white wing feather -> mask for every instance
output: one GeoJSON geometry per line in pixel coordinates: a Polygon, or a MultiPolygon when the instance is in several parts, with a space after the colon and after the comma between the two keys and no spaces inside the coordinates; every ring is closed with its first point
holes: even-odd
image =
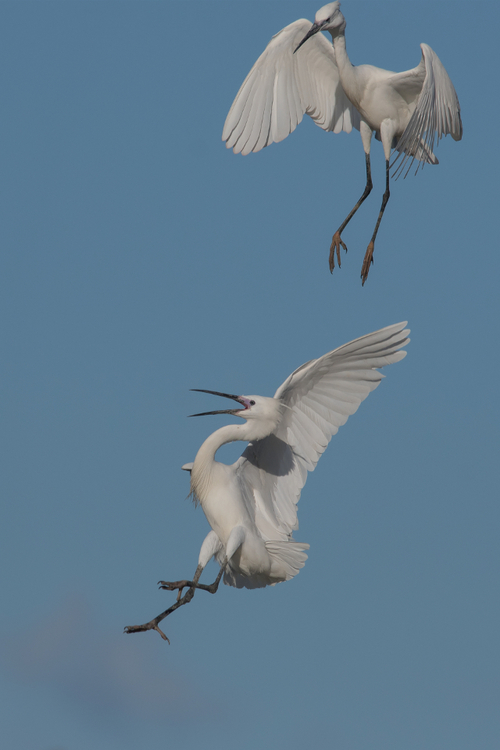
{"type": "Polygon", "coordinates": [[[312,471],[331,438],[358,408],[360,404],[379,384],[383,376],[377,369],[399,361],[407,355],[400,349],[409,342],[404,322],[380,330],[362,337],[303,365],[288,377],[275,394],[287,407],[275,433],[261,440],[250,443],[234,466],[246,501],[255,514],[256,524],[264,539],[287,540],[298,526],[297,505],[308,471],[312,471]]]}
{"type": "Polygon", "coordinates": [[[407,126],[395,147],[399,154],[393,164],[401,158],[397,172],[403,170],[406,163],[411,158],[408,170],[415,159],[424,162],[439,163],[433,153],[435,138],[439,141],[443,135],[451,134],[454,140],[461,140],[463,132],[458,98],[453,85],[437,54],[426,44],[421,44],[422,57],[418,66],[411,70],[396,74],[390,80],[391,84],[409,103],[414,105],[414,110],[407,126]]]}
{"type": "Polygon", "coordinates": [[[294,50],[311,27],[311,23],[305,19],[299,19],[275,35],[249,72],[238,93],[227,116],[223,130],[222,139],[236,153],[246,154],[258,151],[273,142],[280,142],[295,129],[306,112],[324,131],[351,132],[353,126],[359,129],[359,113],[347,98],[340,83],[333,47],[322,34],[316,34],[294,55],[294,50]]]}

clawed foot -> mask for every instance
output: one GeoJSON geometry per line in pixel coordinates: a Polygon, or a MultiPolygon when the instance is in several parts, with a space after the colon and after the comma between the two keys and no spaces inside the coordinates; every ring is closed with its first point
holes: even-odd
{"type": "MultiPolygon", "coordinates": [[[[196,587],[198,585],[192,581],[184,580],[180,581],[172,582],[160,581],[158,582],[159,588],[163,590],[172,591],[178,590],[177,601],[181,600],[183,589],[187,587],[192,588],[196,587]]],[[[193,592],[194,595],[194,589],[193,592]]]]}
{"type": "Polygon", "coordinates": [[[198,584],[194,581],[182,580],[183,581],[171,582],[159,581],[160,588],[167,590],[180,590],[175,603],[165,611],[152,620],[142,625],[134,626],[127,626],[123,631],[128,634],[138,632],[144,632],[150,630],[155,630],[165,640],[170,643],[168,638],[159,627],[159,623],[166,617],[181,606],[190,602],[193,597],[198,584]],[[190,587],[183,597],[182,592],[185,587],[190,587]]]}
{"type": "Polygon", "coordinates": [[[170,643],[168,638],[159,627],[159,623],[166,617],[181,606],[190,602],[194,595],[197,584],[193,581],[182,580],[184,581],[170,582],[159,581],[160,588],[167,590],[174,590],[179,589],[179,593],[177,597],[176,602],[165,611],[152,620],[142,625],[134,626],[127,626],[124,631],[127,634],[138,632],[144,632],[150,630],[155,630],[165,640],[170,643]],[[188,586],[190,587],[184,596],[182,596],[182,589],[188,586]]]}
{"type": "Polygon", "coordinates": [[[168,638],[159,627],[159,623],[178,608],[190,602],[194,596],[196,589],[202,589],[213,594],[217,592],[220,581],[222,577],[227,560],[225,560],[216,579],[212,584],[208,585],[198,583],[203,568],[200,564],[197,569],[193,580],[183,580],[174,582],[160,581],[158,582],[161,589],[171,591],[178,590],[177,598],[175,603],[162,613],[152,620],[142,625],[126,627],[124,632],[128,634],[138,632],[143,632],[149,630],[156,630],[162,638],[170,643],[168,638]],[[184,588],[189,588],[183,596],[182,593],[184,588]]]}
{"type": "Polygon", "coordinates": [[[173,582],[159,581],[158,584],[160,589],[170,591],[178,590],[177,601],[181,600],[183,589],[189,587],[189,589],[185,596],[186,601],[190,601],[194,595],[195,588],[201,589],[213,594],[217,592],[221,576],[220,573],[216,579],[211,585],[201,584],[195,581],[184,580],[173,582]]]}
{"type": "Polygon", "coordinates": [[[145,624],[137,626],[128,626],[124,628],[124,633],[128,634],[136,632],[144,632],[148,630],[156,630],[162,638],[162,639],[167,641],[170,645],[170,640],[163,631],[159,628],[158,624],[158,620],[157,618],[145,624]]]}
{"type": "Polygon", "coordinates": [[[363,286],[368,276],[371,264],[373,264],[374,242],[370,240],[365,256],[362,267],[361,274],[362,284],[363,286]]]}
{"type": "Polygon", "coordinates": [[[341,238],[339,230],[333,236],[331,246],[330,248],[329,263],[330,272],[332,273],[335,266],[335,252],[337,256],[337,260],[339,268],[341,267],[341,263],[340,246],[347,252],[347,247],[341,238]]]}

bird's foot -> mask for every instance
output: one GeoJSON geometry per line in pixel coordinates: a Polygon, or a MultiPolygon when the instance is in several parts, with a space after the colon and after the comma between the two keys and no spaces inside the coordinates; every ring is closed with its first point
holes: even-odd
{"type": "Polygon", "coordinates": [[[181,606],[185,605],[191,601],[198,585],[195,581],[182,580],[184,581],[171,582],[159,581],[160,588],[167,590],[179,590],[176,602],[166,610],[155,618],[145,624],[125,627],[124,632],[128,634],[139,632],[144,632],[150,630],[155,630],[165,640],[170,643],[168,638],[159,627],[159,623],[166,617],[181,606]],[[182,596],[183,589],[189,586],[188,591],[182,596]]]}
{"type": "Polygon", "coordinates": [[[332,273],[335,266],[335,252],[337,256],[337,260],[339,268],[341,267],[341,263],[340,246],[347,252],[347,247],[341,238],[339,230],[333,236],[331,245],[330,249],[329,260],[329,264],[330,272],[332,273]]]}
{"type": "Polygon", "coordinates": [[[200,584],[197,582],[202,569],[200,565],[192,581],[185,580],[173,582],[159,581],[160,588],[166,590],[179,590],[176,602],[162,613],[152,620],[142,625],[134,626],[127,626],[124,631],[127,634],[151,630],[155,630],[162,638],[170,643],[168,638],[159,627],[160,622],[178,608],[190,602],[194,596],[196,589],[202,589],[212,594],[216,594],[227,561],[225,561],[215,581],[211,585],[200,584]],[[182,589],[189,587],[186,593],[182,597],[182,589]]]}
{"type": "Polygon", "coordinates": [[[370,240],[364,259],[361,271],[362,286],[364,284],[368,276],[371,264],[373,264],[374,242],[370,240]]]}
{"type": "Polygon", "coordinates": [[[158,618],[155,618],[149,622],[142,625],[134,626],[128,626],[124,628],[124,633],[128,634],[138,632],[145,632],[149,630],[156,630],[162,638],[162,639],[167,641],[170,645],[170,640],[163,631],[159,628],[158,623],[158,618]]]}
{"type": "Polygon", "coordinates": [[[177,601],[181,600],[183,588],[189,588],[184,597],[188,600],[193,598],[195,589],[199,589],[207,591],[210,593],[215,594],[217,591],[220,579],[220,575],[211,585],[201,584],[195,581],[185,580],[173,582],[159,581],[158,584],[160,589],[170,591],[178,590],[177,601]]]}
{"type": "Polygon", "coordinates": [[[171,582],[163,581],[159,581],[158,584],[160,589],[168,591],[173,591],[178,590],[177,601],[181,600],[183,589],[189,586],[189,589],[193,588],[193,595],[194,593],[194,588],[198,586],[195,582],[187,580],[183,580],[179,581],[171,582]]]}

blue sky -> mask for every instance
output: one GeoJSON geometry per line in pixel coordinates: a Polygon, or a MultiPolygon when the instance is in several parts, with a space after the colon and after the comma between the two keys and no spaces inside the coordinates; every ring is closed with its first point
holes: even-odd
{"type": "MultiPolygon", "coordinates": [[[[222,123],[242,80],[272,35],[298,17],[315,18],[316,2],[1,2],[0,7],[0,116],[2,474],[0,704],[10,750],[127,750],[152,744],[179,749],[332,747],[339,750],[471,750],[499,745],[498,458],[499,419],[498,384],[498,158],[496,144],[499,4],[491,2],[342,2],[350,60],[402,71],[419,63],[421,41],[435,49],[455,84],[462,108],[464,141],[442,140],[437,150],[441,164],[392,183],[391,198],[378,236],[373,267],[363,289],[358,276],[384,188],[383,151],[377,142],[371,151],[375,189],[343,236],[350,250],[332,276],[326,267],[330,237],[364,188],[364,158],[359,134],[326,134],[306,118],[291,137],[253,156],[234,156],[221,142],[222,123]],[[210,396],[189,392],[190,387],[270,395],[295,367],[362,334],[407,319],[413,337],[405,361],[387,369],[385,380],[334,438],[301,495],[297,540],[311,543],[309,560],[299,576],[285,584],[253,592],[222,587],[214,598],[203,593],[165,622],[170,647],[154,633],[123,636],[123,626],[146,621],[167,607],[174,596],[157,590],[156,581],[192,576],[208,523],[188,499],[189,476],[180,469],[223,418],[187,419],[189,414],[214,408],[210,396]]],[[[244,447],[235,444],[220,453],[232,462],[244,447]]],[[[211,562],[205,580],[217,573],[211,562]]]]}

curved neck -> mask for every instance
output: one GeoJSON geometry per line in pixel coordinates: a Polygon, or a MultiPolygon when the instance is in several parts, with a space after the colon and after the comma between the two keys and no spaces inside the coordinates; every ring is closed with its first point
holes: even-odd
{"type": "Polygon", "coordinates": [[[241,434],[246,425],[244,424],[230,424],[222,427],[210,435],[202,444],[196,456],[193,468],[194,469],[197,463],[202,464],[211,463],[214,461],[216,453],[221,446],[230,442],[248,439],[241,434]]]}
{"type": "Polygon", "coordinates": [[[218,449],[223,445],[232,441],[245,439],[241,432],[245,425],[235,425],[234,424],[224,426],[213,433],[203,442],[195,458],[191,472],[191,491],[195,504],[204,500],[209,487],[212,471],[217,462],[215,460],[215,455],[218,449]]]}

